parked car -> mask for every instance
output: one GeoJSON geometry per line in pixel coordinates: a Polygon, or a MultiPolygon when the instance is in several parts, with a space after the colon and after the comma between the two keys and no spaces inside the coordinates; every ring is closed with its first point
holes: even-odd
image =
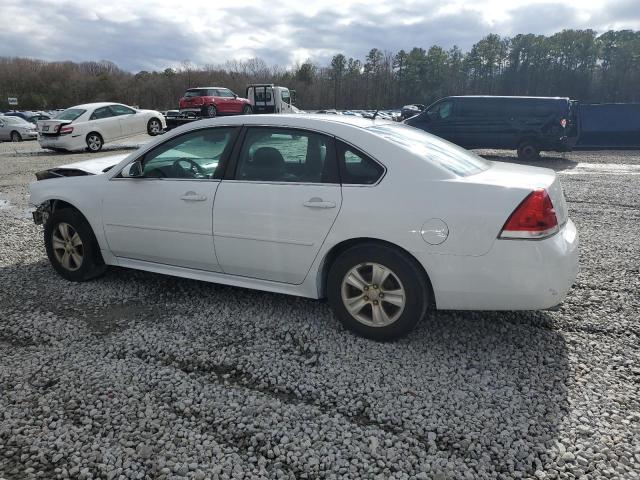
{"type": "Polygon", "coordinates": [[[444,98],[431,105],[423,112],[406,120],[405,123],[434,134],[465,148],[482,148],[517,149],[518,157],[524,160],[531,161],[539,159],[540,151],[570,151],[577,140],[577,129],[572,128],[576,121],[571,102],[568,98],[548,97],[457,96],[444,98]]]}
{"type": "Polygon", "coordinates": [[[129,155],[85,161],[39,172],[29,191],[36,223],[43,223],[46,251],[55,271],[68,280],[85,281],[104,273],[107,264],[250,288],[314,298],[326,298],[344,325],[367,337],[386,341],[406,333],[431,309],[529,310],[551,308],[562,301],[577,274],[578,234],[569,216],[559,180],[553,170],[489,161],[434,136],[395,122],[332,115],[258,115],[198,121],[172,131],[129,155]]]}
{"type": "Polygon", "coordinates": [[[227,88],[221,87],[198,87],[187,90],[179,101],[179,107],[180,113],[186,114],[190,113],[195,115],[212,118],[221,115],[227,115],[248,114],[252,113],[252,108],[248,99],[242,98],[227,88]]]}
{"type": "Polygon", "coordinates": [[[410,104],[402,107],[400,116],[404,120],[412,117],[418,114],[425,110],[425,105],[421,104],[410,104]]]}
{"type": "Polygon", "coordinates": [[[4,114],[6,116],[13,116],[21,118],[35,125],[38,120],[45,120],[50,119],[50,116],[42,113],[43,112],[31,112],[27,111],[23,112],[17,112],[15,111],[4,114]]]}
{"type": "Polygon", "coordinates": [[[0,118],[0,140],[9,140],[13,142],[19,142],[25,140],[33,140],[37,138],[37,132],[34,125],[20,117],[14,116],[8,116],[2,115],[0,118]]]}
{"type": "Polygon", "coordinates": [[[152,135],[159,135],[167,125],[164,116],[157,111],[147,110],[138,110],[122,104],[102,102],[75,106],[61,112],[53,119],[38,122],[39,142],[42,147],[57,150],[72,150],[85,148],[91,152],[99,152],[105,143],[130,136],[145,133],[152,135]]]}

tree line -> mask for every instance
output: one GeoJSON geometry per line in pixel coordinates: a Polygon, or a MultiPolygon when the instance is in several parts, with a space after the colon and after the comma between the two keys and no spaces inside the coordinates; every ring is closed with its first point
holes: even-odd
{"type": "Polygon", "coordinates": [[[565,30],[551,35],[520,34],[509,38],[490,33],[465,52],[455,46],[447,50],[435,45],[426,50],[420,47],[394,52],[372,48],[364,59],[355,59],[338,52],[328,65],[321,66],[309,60],[292,68],[270,65],[258,58],[197,67],[185,60],[179,67],[156,71],[127,72],[110,61],[76,63],[68,61],[52,62],[23,58],[0,57],[0,109],[8,109],[7,97],[18,97],[20,109],[51,109],[98,101],[115,101],[144,108],[165,109],[177,108],[178,99],[187,88],[197,86],[226,86],[244,97],[246,85],[252,83],[274,83],[296,90],[298,107],[305,109],[329,108],[348,109],[395,108],[408,103],[429,103],[446,95],[484,94],[491,95],[567,96],[585,102],[640,102],[640,30],[608,31],[599,35],[593,30],[565,30]]]}

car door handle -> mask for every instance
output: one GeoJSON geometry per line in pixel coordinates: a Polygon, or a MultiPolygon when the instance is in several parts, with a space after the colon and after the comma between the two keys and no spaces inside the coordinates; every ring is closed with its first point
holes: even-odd
{"type": "Polygon", "coordinates": [[[181,200],[188,201],[204,201],[208,198],[206,196],[195,193],[197,192],[190,191],[183,194],[180,198],[181,200]]]}
{"type": "Polygon", "coordinates": [[[322,208],[326,209],[331,208],[335,208],[336,206],[335,202],[328,201],[324,201],[318,197],[314,197],[303,203],[304,207],[315,208],[322,208]]]}

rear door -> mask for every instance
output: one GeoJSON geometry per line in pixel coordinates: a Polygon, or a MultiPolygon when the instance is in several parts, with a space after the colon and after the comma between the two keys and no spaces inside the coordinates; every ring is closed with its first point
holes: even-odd
{"type": "Polygon", "coordinates": [[[302,283],[333,224],[341,207],[342,199],[332,138],[318,133],[303,130],[271,127],[250,127],[245,130],[244,140],[235,157],[235,161],[217,190],[213,218],[214,244],[221,269],[229,274],[293,284],[302,283]]]}

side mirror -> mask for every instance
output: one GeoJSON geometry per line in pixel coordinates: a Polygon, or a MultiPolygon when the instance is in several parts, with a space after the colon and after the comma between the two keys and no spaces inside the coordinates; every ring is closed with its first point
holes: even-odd
{"type": "Polygon", "coordinates": [[[235,100],[236,99],[238,98],[238,95],[234,93],[233,95],[235,100]]]}
{"type": "Polygon", "coordinates": [[[124,178],[138,178],[142,177],[142,165],[139,159],[130,164],[124,167],[124,168],[121,172],[121,176],[124,178]]]}

